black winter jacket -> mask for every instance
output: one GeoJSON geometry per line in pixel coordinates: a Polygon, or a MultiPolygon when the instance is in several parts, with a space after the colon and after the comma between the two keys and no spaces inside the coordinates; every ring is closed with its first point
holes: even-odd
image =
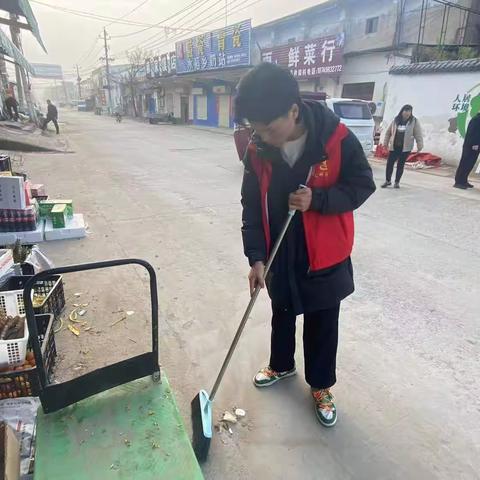
{"type": "Polygon", "coordinates": [[[58,117],[58,112],[56,106],[52,104],[49,104],[47,108],[47,118],[52,119],[57,119],[58,117]]]}
{"type": "MultiPolygon", "coordinates": [[[[323,270],[310,272],[302,216],[298,212],[294,218],[275,260],[267,281],[267,286],[274,308],[289,308],[300,314],[334,307],[354,291],[353,272],[350,258],[339,264],[323,270]]],[[[301,118],[308,132],[305,152],[292,168],[284,161],[279,150],[272,147],[266,147],[262,153],[272,164],[272,176],[268,194],[269,221],[272,245],[276,239],[287,216],[289,194],[297,190],[300,184],[305,184],[311,166],[326,158],[324,147],[340,121],[336,115],[320,103],[307,101],[301,104],[301,118]]],[[[311,208],[323,214],[337,214],[355,210],[376,190],[371,169],[360,144],[354,133],[350,132],[342,142],[341,170],[338,183],[327,189],[314,188],[311,208]]],[[[245,168],[242,189],[243,222],[242,233],[245,253],[251,266],[258,261],[266,262],[266,244],[262,221],[260,191],[258,179],[251,165],[247,154],[244,160],[245,168]]]]}
{"type": "Polygon", "coordinates": [[[471,152],[473,145],[480,145],[480,113],[474,117],[470,120],[465,137],[464,148],[471,152]]]}

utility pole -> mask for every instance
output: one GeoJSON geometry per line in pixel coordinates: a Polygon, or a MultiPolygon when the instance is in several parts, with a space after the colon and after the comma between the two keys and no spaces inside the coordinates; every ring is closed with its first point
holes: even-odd
{"type": "Polygon", "coordinates": [[[78,64],[76,66],[77,74],[77,78],[78,92],[79,100],[83,99],[82,98],[81,89],[81,78],[80,76],[78,64]]]}
{"type": "Polygon", "coordinates": [[[107,36],[106,28],[104,28],[103,35],[104,43],[105,57],[101,59],[105,59],[106,71],[107,82],[108,100],[108,111],[110,114],[112,110],[111,99],[111,95],[110,74],[110,66],[109,61],[114,59],[110,59],[108,55],[108,51],[107,36]]]}

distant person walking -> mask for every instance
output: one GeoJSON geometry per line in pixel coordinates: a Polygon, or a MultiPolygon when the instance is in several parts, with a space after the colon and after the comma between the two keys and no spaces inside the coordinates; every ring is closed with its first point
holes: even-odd
{"type": "Polygon", "coordinates": [[[58,111],[55,105],[53,105],[51,101],[47,99],[47,115],[43,125],[42,130],[45,131],[49,122],[52,121],[56,129],[56,133],[59,134],[58,117],[58,111]]]}
{"type": "Polygon", "coordinates": [[[468,182],[468,177],[477,162],[480,152],[480,112],[476,116],[471,119],[465,137],[462,156],[456,173],[454,188],[464,189],[473,188],[474,186],[468,182]]]}
{"type": "Polygon", "coordinates": [[[18,109],[19,104],[17,100],[11,95],[5,99],[5,106],[7,110],[9,117],[15,121],[18,121],[19,116],[18,109]]]}
{"type": "Polygon", "coordinates": [[[410,105],[404,105],[387,130],[385,135],[384,146],[389,149],[390,153],[388,158],[386,172],[386,180],[381,188],[386,188],[390,186],[395,163],[398,161],[394,187],[400,189],[400,181],[403,174],[406,161],[414,146],[416,140],[418,153],[423,149],[423,137],[420,123],[417,118],[413,116],[413,107],[410,105]]]}

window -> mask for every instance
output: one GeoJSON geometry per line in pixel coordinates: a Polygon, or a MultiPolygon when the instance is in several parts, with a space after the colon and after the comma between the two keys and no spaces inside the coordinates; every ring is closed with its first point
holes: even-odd
{"type": "Polygon", "coordinates": [[[369,34],[376,33],[378,30],[379,17],[374,17],[367,19],[366,26],[366,34],[369,34]]]}
{"type": "Polygon", "coordinates": [[[345,119],[366,120],[373,118],[371,112],[367,103],[359,102],[336,102],[333,104],[334,112],[340,117],[345,119]]]}
{"type": "Polygon", "coordinates": [[[374,82],[367,82],[363,83],[357,83],[345,84],[343,85],[342,98],[359,99],[369,101],[373,99],[375,84],[374,82]]]}

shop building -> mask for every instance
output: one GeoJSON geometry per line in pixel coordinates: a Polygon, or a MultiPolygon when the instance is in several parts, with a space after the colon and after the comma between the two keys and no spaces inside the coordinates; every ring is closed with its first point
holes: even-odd
{"type": "Polygon", "coordinates": [[[175,81],[181,82],[185,91],[190,88],[188,106],[189,120],[196,125],[229,128],[233,127],[233,100],[236,86],[241,77],[247,72],[251,65],[251,22],[248,20],[176,43],[177,76],[175,81]]]}
{"type": "MultiPolygon", "coordinates": [[[[375,102],[378,108],[377,116],[382,116],[387,95],[390,69],[416,61],[424,49],[436,47],[440,41],[442,48],[449,48],[456,45],[478,45],[480,30],[480,16],[443,4],[448,2],[428,2],[424,0],[399,0],[394,2],[387,0],[332,0],[257,27],[253,31],[255,41],[260,47],[262,61],[273,61],[286,66],[298,77],[302,91],[322,91],[332,97],[357,98],[375,102]],[[307,78],[303,75],[306,66],[307,78]],[[300,66],[302,75],[297,74],[300,66]],[[328,49],[334,48],[332,55],[328,49]]],[[[462,5],[467,8],[478,8],[480,0],[466,0],[462,5]]]]}

